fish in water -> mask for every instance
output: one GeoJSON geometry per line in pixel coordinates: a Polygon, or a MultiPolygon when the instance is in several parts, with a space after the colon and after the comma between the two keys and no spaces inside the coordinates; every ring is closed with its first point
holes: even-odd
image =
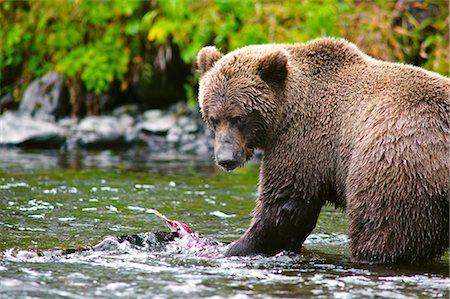
{"type": "Polygon", "coordinates": [[[223,255],[226,248],[225,244],[208,238],[201,237],[190,229],[188,225],[180,221],[170,219],[154,209],[147,209],[146,212],[153,214],[165,220],[171,232],[148,232],[128,235],[116,236],[109,236],[96,245],[92,246],[62,249],[44,250],[21,250],[14,253],[12,249],[4,253],[0,251],[0,258],[7,256],[27,259],[42,256],[51,258],[87,251],[105,251],[116,250],[119,248],[125,249],[129,246],[152,251],[157,250],[163,250],[168,246],[176,245],[176,250],[184,251],[199,257],[211,257],[223,255]]]}
{"type": "Polygon", "coordinates": [[[218,253],[220,245],[219,243],[214,241],[208,240],[204,238],[200,238],[198,234],[190,229],[188,225],[180,221],[170,219],[158,211],[153,209],[147,209],[146,212],[153,214],[157,216],[166,221],[166,223],[172,232],[176,233],[178,237],[174,241],[183,249],[198,256],[203,257],[210,257],[213,255],[218,253]]]}

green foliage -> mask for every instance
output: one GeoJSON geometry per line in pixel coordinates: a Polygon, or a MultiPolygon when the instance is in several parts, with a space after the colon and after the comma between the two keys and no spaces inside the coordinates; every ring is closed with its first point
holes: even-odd
{"type": "Polygon", "coordinates": [[[353,41],[365,51],[371,55],[384,60],[390,60],[417,65],[444,75],[449,75],[449,37],[448,33],[449,21],[449,8],[445,1],[436,0],[414,1],[389,1],[377,0],[372,3],[363,1],[351,8],[354,15],[345,15],[347,22],[345,37],[353,41]]]}
{"type": "MultiPolygon", "coordinates": [[[[149,83],[154,73],[150,53],[158,53],[158,47],[178,47],[181,60],[191,65],[202,46],[215,45],[225,52],[250,44],[304,42],[322,36],[344,37],[354,42],[364,51],[377,58],[415,64],[442,74],[449,74],[449,37],[447,31],[449,24],[449,10],[445,0],[404,1],[311,0],[296,1],[286,0],[155,0],[151,1],[131,0],[112,1],[102,0],[38,0],[18,1],[0,0],[0,94],[13,90],[18,94],[34,77],[40,76],[51,70],[57,70],[67,77],[69,85],[81,86],[86,90],[100,94],[108,91],[113,81],[121,82],[122,88],[128,86],[129,81],[149,83]]],[[[195,77],[189,76],[184,87],[190,103],[195,103],[195,77]]],[[[166,59],[165,65],[170,64],[170,57],[166,59]]]]}
{"type": "Polygon", "coordinates": [[[398,2],[394,1],[316,0],[293,1],[223,0],[159,0],[155,20],[148,33],[148,40],[160,45],[171,39],[181,50],[181,58],[188,63],[192,62],[200,48],[206,45],[214,44],[225,52],[250,44],[273,43],[289,43],[304,42],[322,36],[331,36],[347,38],[356,43],[367,53],[378,58],[415,64],[443,74],[448,74],[448,37],[446,33],[448,26],[448,8],[444,1],[435,0],[398,2]],[[430,14],[420,22],[415,18],[424,12],[430,14]],[[421,11],[415,17],[414,11],[421,11]]]}
{"type": "Polygon", "coordinates": [[[62,73],[70,77],[74,77],[79,72],[87,90],[93,90],[98,94],[108,91],[110,84],[116,79],[121,81],[128,68],[130,52],[123,43],[120,38],[120,33],[116,28],[112,27],[105,32],[102,38],[86,45],[82,44],[69,51],[66,56],[62,57],[56,65],[56,69],[62,73]]]}
{"type": "Polygon", "coordinates": [[[127,72],[131,55],[139,55],[139,47],[133,47],[131,39],[140,33],[140,17],[132,16],[142,5],[142,1],[94,1],[43,0],[24,2],[0,2],[1,14],[0,23],[3,28],[11,28],[0,35],[0,39],[3,43],[0,58],[2,69],[1,73],[3,78],[17,72],[29,74],[33,77],[40,76],[51,69],[55,69],[70,78],[80,75],[87,91],[93,91],[98,94],[108,91],[112,82],[116,80],[122,80],[127,72]],[[16,21],[11,25],[8,19],[12,16],[16,21]]]}

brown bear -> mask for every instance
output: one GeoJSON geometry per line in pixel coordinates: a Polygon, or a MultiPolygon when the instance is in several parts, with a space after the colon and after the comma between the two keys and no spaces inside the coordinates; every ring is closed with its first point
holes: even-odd
{"type": "Polygon", "coordinates": [[[323,38],[303,44],[279,44],[248,46],[234,51],[224,56],[214,47],[205,47],[199,52],[196,62],[200,73],[199,103],[204,121],[215,131],[215,161],[227,171],[242,165],[252,156],[254,149],[260,148],[265,152],[261,164],[257,203],[250,226],[244,235],[230,246],[227,255],[275,254],[283,250],[299,251],[304,241],[314,228],[322,206],[329,203],[347,210],[353,262],[366,263],[411,263],[438,259],[449,247],[450,117],[450,79],[414,66],[376,60],[363,53],[353,44],[343,39],[323,38]]]}

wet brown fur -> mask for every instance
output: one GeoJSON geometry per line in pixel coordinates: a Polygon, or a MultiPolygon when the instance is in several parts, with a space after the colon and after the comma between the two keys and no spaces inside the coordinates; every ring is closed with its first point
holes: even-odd
{"type": "Polygon", "coordinates": [[[201,76],[199,94],[199,101],[205,122],[216,130],[216,137],[226,135],[236,141],[234,149],[243,153],[242,165],[249,158],[256,147],[264,150],[257,203],[249,229],[229,250],[228,255],[273,254],[285,249],[297,251],[314,227],[323,204],[330,203],[346,208],[349,224],[353,260],[357,262],[384,263],[409,263],[438,259],[449,247],[450,117],[450,79],[412,66],[379,61],[364,54],[352,44],[342,39],[323,38],[305,44],[248,46],[223,56],[213,46],[199,52],[197,60],[201,76]]]}

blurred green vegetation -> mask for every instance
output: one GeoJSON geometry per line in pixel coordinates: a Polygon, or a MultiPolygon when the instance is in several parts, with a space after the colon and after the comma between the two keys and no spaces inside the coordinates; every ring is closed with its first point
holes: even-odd
{"type": "MultiPolygon", "coordinates": [[[[368,54],[380,59],[414,64],[445,75],[449,75],[449,9],[446,1],[438,0],[415,1],[403,0],[319,0],[287,1],[225,0],[176,0],[124,1],[61,0],[11,1],[0,0],[0,95],[12,92],[18,99],[31,80],[53,69],[64,74],[69,88],[74,114],[78,114],[88,91],[99,95],[109,91],[114,83],[123,92],[136,82],[151,82],[153,76],[164,71],[173,60],[175,54],[185,65],[191,65],[201,47],[213,44],[225,52],[250,44],[303,42],[322,36],[344,37],[355,43],[368,54]]],[[[192,71],[190,76],[183,78],[186,100],[195,102],[195,76],[192,71]]]]}

